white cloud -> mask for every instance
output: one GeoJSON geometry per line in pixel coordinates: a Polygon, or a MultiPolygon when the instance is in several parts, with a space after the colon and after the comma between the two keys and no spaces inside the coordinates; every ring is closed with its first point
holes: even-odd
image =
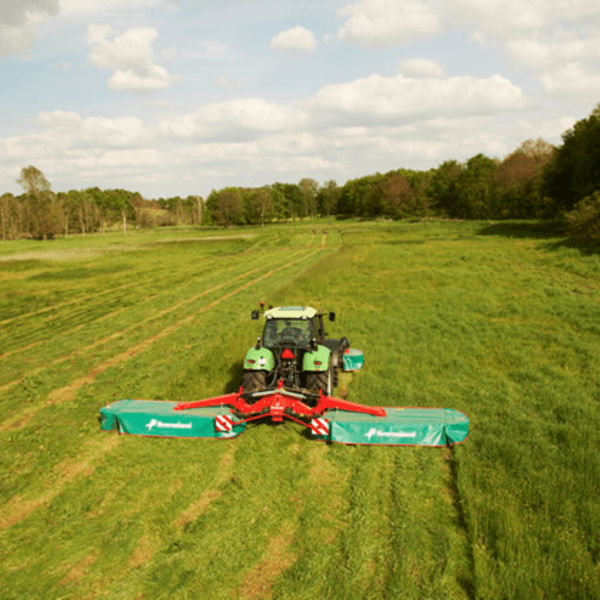
{"type": "Polygon", "coordinates": [[[108,79],[108,85],[109,89],[124,91],[134,91],[139,93],[155,91],[168,88],[174,79],[174,77],[169,75],[167,71],[164,67],[157,65],[152,65],[147,67],[139,67],[136,69],[116,70],[112,76],[108,79]]]}
{"type": "Polygon", "coordinates": [[[151,66],[154,61],[152,44],[158,35],[158,31],[153,28],[130,29],[120,35],[114,35],[119,32],[106,25],[89,24],[87,34],[87,40],[90,50],[88,58],[94,64],[99,67],[108,69],[131,68],[139,66],[151,66]],[[113,37],[112,41],[109,37],[113,37]]]}
{"type": "Polygon", "coordinates": [[[58,15],[58,0],[5,0],[0,3],[0,56],[5,56],[22,53],[31,50],[34,46],[36,38],[36,26],[42,23],[50,16],[58,15]]]}
{"type": "Polygon", "coordinates": [[[347,5],[338,11],[338,16],[347,17],[347,21],[338,32],[338,38],[347,43],[356,43],[365,45],[371,48],[382,48],[410,42],[437,32],[441,27],[441,22],[430,6],[418,0],[359,0],[355,3],[347,5]]]}
{"type": "Polygon", "coordinates": [[[470,22],[475,24],[477,38],[483,40],[487,34],[503,39],[518,39],[535,36],[554,24],[562,22],[576,23],[600,15],[600,4],[595,0],[442,0],[442,4],[457,22],[470,22]]]}
{"type": "Polygon", "coordinates": [[[91,117],[84,119],[77,112],[70,111],[55,110],[51,112],[43,112],[38,115],[36,123],[44,128],[44,135],[49,138],[60,139],[69,147],[78,146],[99,148],[121,146],[132,146],[142,144],[149,140],[149,134],[142,120],[137,117],[123,117],[115,118],[91,117]]]}
{"type": "Polygon", "coordinates": [[[313,110],[327,112],[333,119],[336,114],[340,117],[345,114],[347,118],[367,120],[409,118],[413,119],[440,114],[447,115],[489,114],[499,111],[525,107],[527,101],[523,92],[519,87],[497,74],[484,79],[467,76],[444,78],[411,78],[401,75],[389,77],[373,74],[366,78],[362,78],[348,83],[327,85],[317,92],[308,103],[313,110]]]}
{"type": "Polygon", "coordinates": [[[561,63],[586,60],[594,60],[600,58],[600,37],[582,39],[558,40],[550,42],[544,42],[532,39],[521,39],[508,42],[507,47],[515,61],[536,68],[544,68],[555,67],[561,63]]]}
{"type": "Polygon", "coordinates": [[[271,103],[259,98],[246,98],[226,101],[207,105],[190,114],[162,119],[159,125],[159,130],[165,135],[171,135],[179,137],[211,137],[220,134],[242,135],[242,132],[260,132],[279,131],[298,127],[305,119],[304,115],[297,109],[271,103]]]}
{"type": "Polygon", "coordinates": [[[550,70],[543,74],[540,79],[546,91],[566,96],[573,96],[581,98],[585,96],[593,100],[600,96],[600,73],[596,72],[591,72],[586,66],[579,62],[571,62],[554,70],[550,70]]]}
{"type": "Polygon", "coordinates": [[[270,43],[270,48],[292,53],[301,53],[312,52],[318,44],[313,33],[298,25],[291,29],[283,31],[273,37],[270,43]]]}
{"type": "Polygon", "coordinates": [[[58,0],[62,12],[68,15],[70,14],[77,15],[91,13],[96,15],[113,11],[125,9],[140,8],[148,8],[162,3],[164,0],[70,0],[58,0]]]}
{"type": "Polygon", "coordinates": [[[130,29],[119,35],[117,31],[106,25],[89,24],[87,32],[87,41],[90,49],[88,57],[91,63],[101,68],[114,69],[114,73],[108,80],[109,89],[133,91],[141,93],[153,91],[169,87],[174,79],[165,68],[154,63],[153,43],[159,34],[155,28],[142,28],[130,29]]]}
{"type": "Polygon", "coordinates": [[[436,77],[442,77],[444,74],[443,70],[435,62],[428,59],[418,58],[410,58],[412,59],[400,60],[399,62],[399,66],[402,73],[408,75],[436,77]]]}

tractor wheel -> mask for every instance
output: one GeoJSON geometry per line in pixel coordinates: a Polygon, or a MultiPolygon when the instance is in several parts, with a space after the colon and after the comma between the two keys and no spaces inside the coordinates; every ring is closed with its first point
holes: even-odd
{"type": "Polygon", "coordinates": [[[339,378],[338,371],[338,367],[334,367],[332,370],[332,392],[338,385],[339,378]]]}
{"type": "Polygon", "coordinates": [[[308,389],[311,393],[318,394],[321,389],[325,395],[331,395],[333,385],[332,376],[332,371],[331,367],[327,371],[321,372],[311,372],[307,373],[306,384],[308,389]]]}
{"type": "Polygon", "coordinates": [[[248,370],[244,371],[243,378],[243,392],[252,392],[261,391],[266,388],[266,371],[256,371],[248,370]]]}

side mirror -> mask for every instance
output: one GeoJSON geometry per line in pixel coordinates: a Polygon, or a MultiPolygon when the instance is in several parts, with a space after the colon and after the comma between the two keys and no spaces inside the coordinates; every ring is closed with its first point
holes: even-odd
{"type": "Polygon", "coordinates": [[[252,320],[258,320],[259,318],[259,314],[258,310],[255,310],[251,312],[252,320]]]}
{"type": "Polygon", "coordinates": [[[335,312],[329,312],[329,320],[334,323],[336,316],[335,312]]]}

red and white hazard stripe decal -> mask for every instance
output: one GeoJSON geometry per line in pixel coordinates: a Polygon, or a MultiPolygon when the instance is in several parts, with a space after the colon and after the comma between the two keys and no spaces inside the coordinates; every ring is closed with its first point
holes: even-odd
{"type": "Polygon", "coordinates": [[[215,428],[217,432],[231,432],[233,428],[233,420],[230,416],[226,415],[216,415],[215,418],[215,428]]]}
{"type": "Polygon", "coordinates": [[[316,418],[311,420],[311,425],[315,434],[323,436],[329,436],[329,421],[324,418],[316,418]]]}

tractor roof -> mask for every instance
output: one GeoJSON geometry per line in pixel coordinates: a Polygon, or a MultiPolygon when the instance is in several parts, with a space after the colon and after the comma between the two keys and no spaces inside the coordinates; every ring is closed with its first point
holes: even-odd
{"type": "Polygon", "coordinates": [[[309,319],[314,317],[317,313],[316,309],[304,306],[281,306],[265,311],[264,315],[267,319],[271,318],[280,319],[298,319],[305,318],[309,319]]]}

